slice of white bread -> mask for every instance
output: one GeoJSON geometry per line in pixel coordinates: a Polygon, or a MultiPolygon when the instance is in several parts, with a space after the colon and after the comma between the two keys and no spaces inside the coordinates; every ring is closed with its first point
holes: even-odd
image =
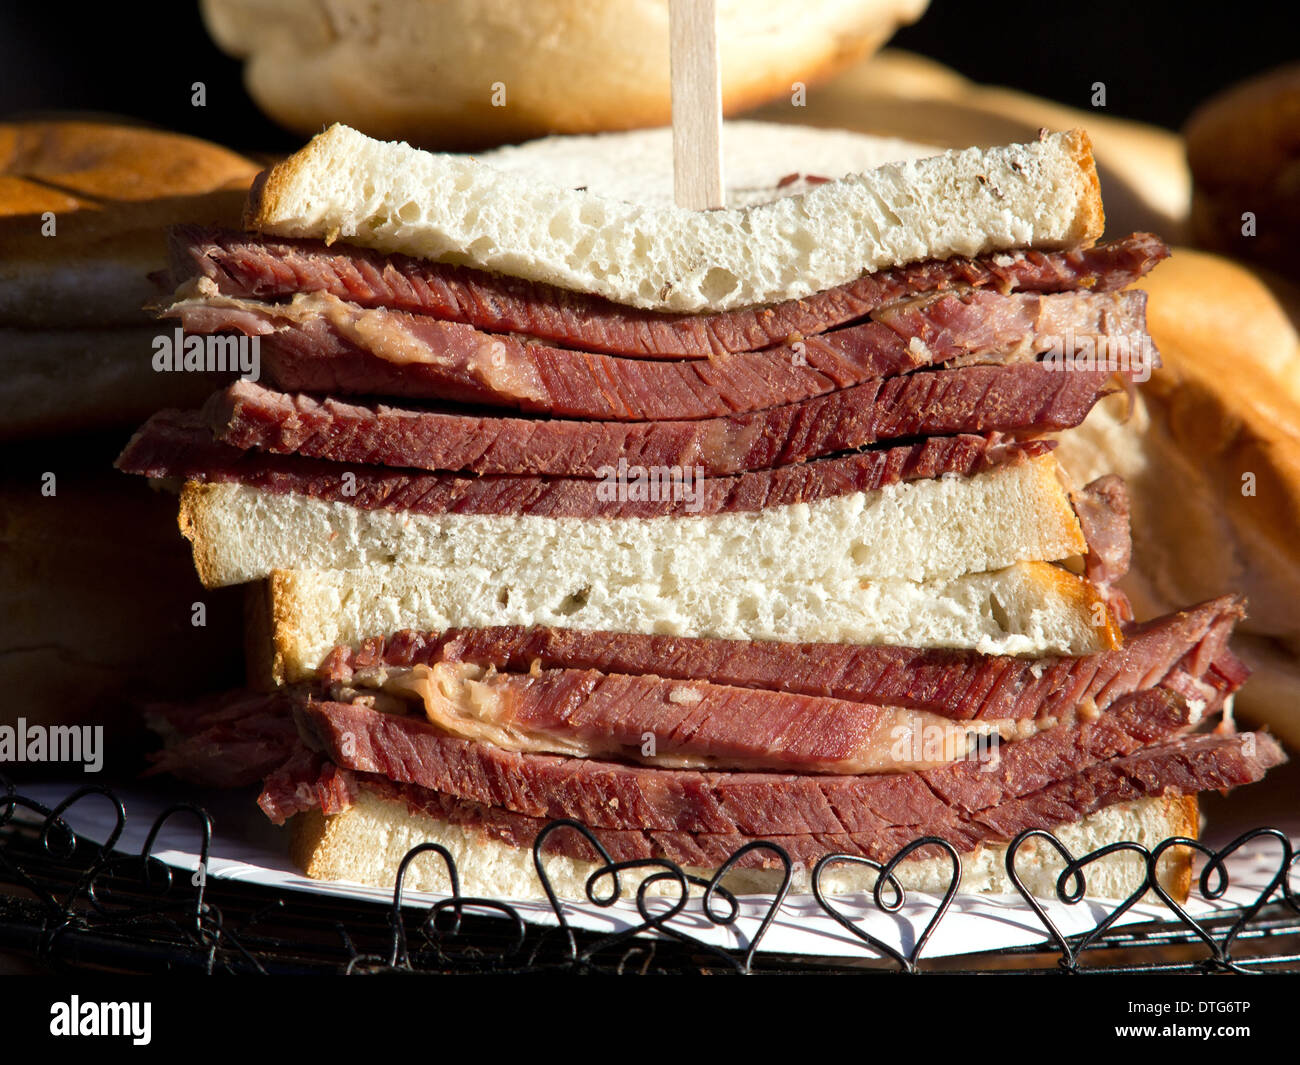
{"type": "MultiPolygon", "coordinates": [[[[795,298],[850,281],[863,273],[916,260],[987,253],[1029,246],[1047,249],[1088,244],[1100,235],[1104,224],[1098,181],[1087,136],[1081,130],[1050,135],[1028,144],[952,152],[853,174],[768,203],[706,212],[643,205],[549,182],[540,160],[561,154],[554,142],[538,141],[538,167],[521,176],[461,155],[425,153],[402,143],[375,141],[346,126],[334,125],[260,179],[251,192],[244,222],[251,229],[284,236],[341,239],[373,248],[468,265],[593,293],[639,307],[675,311],[722,310],[795,298]]],[[[573,152],[625,161],[638,156],[647,133],[631,132],[576,139],[573,152]]],[[[771,155],[781,168],[799,165],[786,151],[771,155]]]]}
{"type": "Polygon", "coordinates": [[[1118,638],[1111,615],[1093,585],[1055,565],[1030,561],[997,571],[928,582],[847,580],[774,584],[758,578],[727,581],[570,582],[541,570],[511,582],[495,578],[482,569],[416,569],[391,566],[349,571],[280,570],[250,591],[248,656],[251,682],[259,688],[309,677],[333,647],[406,629],[437,631],[449,628],[518,625],[745,640],[854,643],[967,648],[991,654],[1086,654],[1115,646],[1118,638]]]}
{"type": "Polygon", "coordinates": [[[1087,548],[1054,457],[1046,455],[970,476],[943,476],[749,513],[594,519],[465,514],[423,515],[387,510],[365,510],[346,504],[229,483],[187,483],[182,491],[179,522],[182,532],[193,542],[196,567],[205,586],[214,587],[261,579],[277,568],[349,569],[382,564],[485,571],[509,582],[559,578],[570,584],[656,580],[689,583],[756,578],[773,585],[796,581],[901,578],[917,581],[996,569],[1024,560],[1056,561],[1082,553],[1087,548]]]}
{"type": "MultiPolygon", "coordinates": [[[[741,208],[801,194],[824,180],[873,170],[891,163],[919,160],[942,153],[943,147],[894,137],[868,136],[848,130],[801,127],[767,122],[737,121],[724,123],[721,141],[727,208],[741,208]]],[[[581,188],[597,196],[655,208],[672,208],[675,202],[672,129],[665,127],[644,129],[623,137],[600,133],[584,136],[549,136],[476,154],[478,161],[527,180],[574,190],[581,188]]]]}
{"type": "MultiPolygon", "coordinates": [[[[391,889],[403,856],[419,843],[434,842],[446,847],[456,863],[462,895],[523,900],[545,896],[533,864],[532,851],[495,840],[484,833],[410,810],[404,802],[382,798],[362,788],[355,806],[329,817],[316,810],[295,816],[290,823],[292,860],[312,879],[351,881],[391,889]]],[[[1172,836],[1198,837],[1197,797],[1169,796],[1118,804],[1052,830],[1076,857],[1120,841],[1133,841],[1149,848],[1172,836]]],[[[1086,867],[1087,894],[1099,898],[1125,898],[1145,880],[1145,862],[1132,854],[1119,851],[1086,867]]],[[[962,856],[963,893],[1008,893],[1014,891],[1005,869],[1006,846],[987,846],[962,856]]],[[[1017,853],[1017,871],[1028,889],[1039,897],[1052,897],[1064,863],[1053,847],[1032,840],[1017,853]]],[[[951,863],[944,857],[903,862],[895,874],[904,890],[943,894],[951,877],[951,863]]],[[[548,877],[558,897],[584,899],[586,879],[598,868],[594,862],[552,855],[544,860],[548,877]]],[[[404,889],[444,893],[450,890],[445,865],[437,854],[418,857],[406,870],[404,889]]],[[[1171,849],[1159,867],[1160,882],[1177,900],[1186,900],[1191,884],[1191,855],[1186,848],[1171,849]]],[[[826,893],[842,894],[871,889],[876,875],[864,866],[842,864],[827,869],[819,882],[826,893]]],[[[770,894],[778,890],[783,872],[776,870],[736,870],[722,881],[737,894],[770,894]]],[[[811,868],[794,868],[791,891],[809,893],[811,868]]],[[[623,874],[624,899],[634,898],[640,878],[633,872],[623,874]]],[[[677,896],[676,881],[664,881],[649,886],[648,893],[677,896]]],[[[607,876],[596,886],[599,895],[608,895],[612,885],[607,876]]],[[[687,872],[706,877],[712,872],[688,867],[687,872]]]]}
{"type": "Polygon", "coordinates": [[[1038,129],[1087,129],[1105,194],[1108,229],[1113,236],[1136,231],[1155,232],[1169,242],[1185,240],[1192,187],[1187,142],[1171,130],[1114,116],[1107,108],[1072,108],[1057,101],[991,84],[980,84],[929,57],[889,47],[822,84],[811,87],[803,100],[779,99],[752,115],[755,119],[853,130],[885,137],[907,137],[945,148],[1003,144],[1032,138],[1038,129]]]}

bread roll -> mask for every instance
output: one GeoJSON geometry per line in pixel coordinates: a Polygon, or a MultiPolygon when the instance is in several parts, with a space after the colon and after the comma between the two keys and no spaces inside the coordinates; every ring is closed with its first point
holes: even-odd
{"type": "Polygon", "coordinates": [[[246,190],[260,167],[256,162],[199,139],[110,121],[37,118],[0,123],[0,384],[0,439],[10,440],[130,425],[162,406],[184,406],[198,401],[215,384],[211,375],[154,372],[152,338],[168,329],[155,324],[143,305],[161,294],[148,275],[167,266],[165,227],[182,221],[237,226],[246,190]]]}
{"type": "MultiPolygon", "coordinates": [[[[523,140],[549,133],[579,133],[663,125],[670,121],[669,0],[382,0],[364,5],[304,0],[205,0],[200,7],[209,32],[225,51],[245,60],[245,82],[252,97],[275,120],[305,136],[332,122],[343,122],[381,138],[403,139],[427,147],[469,148],[523,140]]],[[[729,114],[793,92],[793,83],[824,77],[879,47],[898,27],[921,16],[927,0],[720,0],[717,17],[724,110],[729,114]]]]}
{"type": "Polygon", "coordinates": [[[1291,65],[1251,79],[1212,98],[1192,115],[1185,127],[1188,156],[1195,182],[1192,206],[1192,232],[1197,243],[1206,248],[1268,265],[1292,276],[1296,274],[1293,256],[1300,232],[1300,65],[1291,65]]]}
{"type": "Polygon", "coordinates": [[[198,405],[213,391],[228,382],[228,375],[195,372],[159,373],[152,371],[153,340],[168,327],[150,324],[101,328],[61,329],[17,329],[0,327],[0,441],[128,426],[165,407],[198,405]]]}
{"type": "Polygon", "coordinates": [[[166,264],[164,227],[180,221],[236,225],[246,190],[260,166],[251,160],[197,138],[107,121],[35,119],[0,123],[0,303],[0,326],[65,329],[148,323],[143,304],[159,294],[147,276],[166,264]],[[49,233],[45,212],[53,212],[53,233],[49,233]]]}
{"type": "MultiPolygon", "coordinates": [[[[188,550],[174,532],[174,500],[120,475],[110,467],[118,439],[51,445],[8,467],[0,483],[0,683],[6,693],[0,723],[13,725],[21,716],[31,724],[96,723],[119,729],[135,724],[136,715],[126,701],[163,697],[183,697],[239,682],[240,606],[238,594],[204,591],[194,576],[188,550]],[[202,625],[196,625],[195,603],[203,603],[202,625]]],[[[113,746],[108,753],[120,768],[123,747],[113,746]]]]}

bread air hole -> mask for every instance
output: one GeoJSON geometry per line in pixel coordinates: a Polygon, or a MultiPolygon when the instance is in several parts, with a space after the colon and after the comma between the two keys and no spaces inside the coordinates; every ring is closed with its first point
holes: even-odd
{"type": "Polygon", "coordinates": [[[555,613],[560,616],[571,616],[577,613],[587,605],[591,589],[588,585],[565,597],[555,608],[555,613]]]}
{"type": "Polygon", "coordinates": [[[1013,630],[1010,614],[995,592],[989,595],[988,606],[989,612],[1003,633],[1010,634],[1013,630]]]}
{"type": "Polygon", "coordinates": [[[548,225],[548,232],[551,238],[558,241],[567,241],[572,238],[573,230],[566,214],[554,214],[548,225]]]}
{"type": "Polygon", "coordinates": [[[727,270],[719,267],[709,268],[701,284],[701,290],[706,299],[712,302],[720,301],[734,291],[738,286],[739,282],[735,275],[727,270]]]}

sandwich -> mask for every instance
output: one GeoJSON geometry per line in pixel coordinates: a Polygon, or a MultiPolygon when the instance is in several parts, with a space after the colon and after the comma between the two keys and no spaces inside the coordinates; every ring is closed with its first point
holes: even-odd
{"type": "MultiPolygon", "coordinates": [[[[883,862],[919,837],[943,837],[963,856],[963,891],[1007,891],[1006,845],[1025,829],[1052,830],[1073,850],[1197,835],[1196,793],[1254,782],[1285,756],[1267,732],[1237,732],[1230,705],[1247,672],[1227,644],[1245,604],[1229,594],[1139,622],[1117,586],[1130,558],[1127,490],[1116,476],[1070,484],[1053,449],[1108,392],[1136,387],[1157,363],[1136,282],[1169,253],[1158,237],[1136,233],[1098,244],[1104,217],[1087,136],[1077,130],[995,149],[949,152],[831,132],[735,123],[726,131],[736,189],[726,209],[694,213],[621,191],[620,172],[648,185],[668,157],[665,131],[553,139],[475,158],[430,154],[333,126],[253,184],[240,232],[177,227],[162,317],[191,336],[258,344],[261,376],[224,387],[197,410],[158,412],[127,444],[118,467],[179,489],[179,522],[205,586],[248,585],[249,691],[152,715],[167,741],[157,767],[209,783],[262,783],[261,809],[291,829],[293,857],[309,875],[389,885],[406,850],[427,840],[448,848],[469,894],[540,895],[530,849],[551,820],[581,823],[546,835],[547,873],[558,894],[578,897],[607,861],[672,862],[701,877],[726,866],[732,888],[772,889],[787,871],[775,851],[742,847],[766,839],[785,849],[797,891],[830,852],[883,862]]],[[[1127,896],[1146,874],[1133,855],[1113,854],[1087,872],[1091,894],[1127,896]]],[[[944,858],[932,844],[899,866],[899,883],[928,889],[946,882],[944,858]]],[[[1051,894],[1061,865],[1042,847],[1017,865],[1032,890],[1051,894]]],[[[1186,848],[1168,853],[1159,873],[1171,892],[1186,896],[1191,864],[1186,848]]],[[[863,865],[830,868],[820,887],[849,890],[875,877],[863,865]]],[[[446,891],[445,870],[411,869],[408,885],[446,891]]]]}

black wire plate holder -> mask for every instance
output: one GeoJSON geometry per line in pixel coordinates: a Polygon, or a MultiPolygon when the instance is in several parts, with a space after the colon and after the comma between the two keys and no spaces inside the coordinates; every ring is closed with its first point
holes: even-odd
{"type": "MultiPolygon", "coordinates": [[[[369,950],[338,919],[331,923],[344,952],[329,967],[343,973],[418,972],[649,971],[656,954],[694,971],[746,973],[771,969],[762,942],[790,892],[794,864],[781,845],[760,839],[743,845],[707,880],[661,858],[614,862],[585,824],[559,819],[545,826],[532,846],[533,863],[555,918],[555,927],[531,925],[510,901],[462,895],[454,857],[438,843],[422,843],[401,861],[386,911],[383,949],[375,949],[376,928],[368,927],[369,950]],[[546,872],[546,840],[563,830],[582,836],[598,866],[584,885],[588,904],[607,908],[625,898],[634,903],[641,922],[616,932],[590,933],[574,927],[546,872]],[[727,949],[692,936],[673,923],[694,898],[707,922],[735,929],[742,906],[721,881],[744,857],[760,850],[783,872],[779,888],[766,896],[757,927],[742,949],[727,949]],[[404,887],[412,861],[429,853],[446,865],[451,893],[428,906],[412,906],[404,887]],[[675,889],[651,903],[650,888],[657,884],[675,889]],[[634,891],[625,886],[625,873],[642,876],[634,891]],[[666,956],[663,941],[677,949],[666,956]]],[[[213,835],[212,816],[197,802],[176,802],[155,816],[139,854],[116,850],[126,825],[126,805],[111,787],[79,786],[53,808],[24,796],[12,782],[0,775],[0,884],[18,890],[0,894],[0,948],[7,925],[41,963],[55,964],[65,955],[84,955],[88,944],[171,959],[207,971],[268,971],[267,960],[282,968],[295,939],[266,929],[266,916],[291,914],[295,904],[265,888],[252,910],[240,899],[241,921],[233,925],[210,896],[208,870],[213,835]],[[153,855],[159,833],[172,821],[187,822],[196,836],[199,868],[187,875],[153,855]],[[79,802],[110,802],[116,824],[101,844],[76,836],[64,815],[79,802]]],[[[1145,963],[1124,969],[1258,974],[1263,960],[1300,969],[1300,957],[1241,957],[1242,942],[1272,936],[1300,936],[1300,897],[1292,880],[1300,855],[1281,829],[1258,826],[1216,849],[1189,838],[1175,836],[1152,847],[1121,841],[1077,857],[1050,831],[1027,829],[1008,844],[1007,876],[1045,932],[1041,945],[998,952],[1045,954],[1067,974],[1115,971],[1112,966],[1084,964],[1085,955],[1127,946],[1195,948],[1193,957],[1174,966],[1145,963]],[[1085,900],[1088,865],[1117,852],[1131,853],[1144,863],[1145,879],[1125,900],[1087,900],[1108,908],[1090,931],[1068,935],[1060,930],[1017,873],[1016,856],[1025,847],[1051,846],[1065,862],[1054,887],[1058,901],[1071,907],[1085,900]],[[1206,900],[1221,900],[1232,886],[1228,858],[1260,840],[1276,846],[1277,869],[1250,902],[1210,918],[1195,918],[1169,894],[1157,875],[1160,860],[1175,848],[1189,848],[1204,860],[1191,889],[1206,900]],[[1117,922],[1144,896],[1157,898],[1170,915],[1163,924],[1117,927],[1117,922]]],[[[855,855],[827,853],[812,870],[812,894],[821,910],[860,942],[870,967],[913,974],[925,972],[923,953],[956,899],[962,866],[957,849],[937,836],[917,838],[883,863],[855,855]],[[882,913],[897,914],[909,899],[894,873],[900,863],[924,848],[947,859],[949,879],[927,922],[908,949],[874,937],[840,909],[821,881],[830,868],[846,865],[867,866],[877,874],[868,902],[882,913]]],[[[302,946],[300,963],[319,969],[322,955],[302,946]]],[[[827,958],[823,966],[853,968],[853,959],[827,958]]],[[[375,907],[347,900],[354,914],[375,907]]]]}

